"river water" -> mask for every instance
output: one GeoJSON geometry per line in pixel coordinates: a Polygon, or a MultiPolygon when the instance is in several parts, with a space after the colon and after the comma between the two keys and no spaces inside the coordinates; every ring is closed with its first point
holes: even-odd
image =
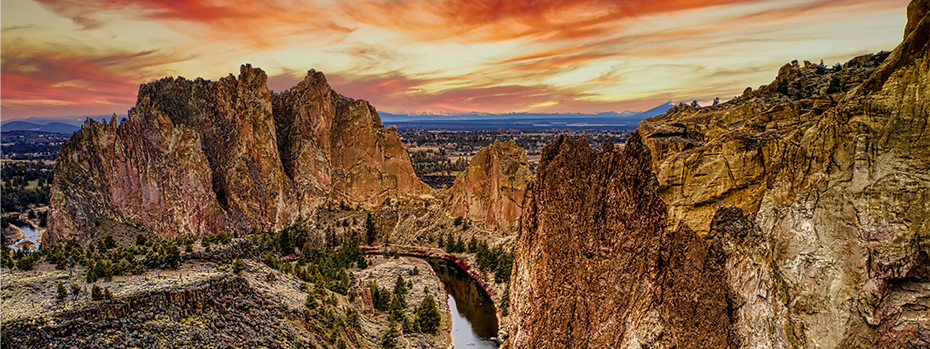
{"type": "Polygon", "coordinates": [[[33,250],[39,246],[39,231],[35,229],[28,225],[21,226],[16,226],[23,231],[25,235],[24,239],[18,240],[9,245],[16,249],[20,249],[16,245],[25,241],[30,241],[36,244],[34,248],[33,246],[33,250]]]}
{"type": "Polygon", "coordinates": [[[472,348],[476,349],[497,348],[497,344],[489,339],[498,335],[498,326],[495,309],[493,303],[485,291],[469,276],[463,270],[447,261],[439,259],[431,259],[430,264],[443,283],[448,294],[448,302],[452,315],[452,337],[455,348],[472,348]]]}

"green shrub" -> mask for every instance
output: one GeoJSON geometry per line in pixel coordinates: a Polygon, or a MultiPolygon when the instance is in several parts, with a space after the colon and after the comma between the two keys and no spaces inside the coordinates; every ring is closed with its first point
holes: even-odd
{"type": "Polygon", "coordinates": [[[97,301],[101,300],[104,298],[104,294],[102,290],[99,286],[95,285],[92,288],[91,296],[92,300],[97,301]]]}
{"type": "Polygon", "coordinates": [[[233,265],[233,272],[237,274],[243,270],[244,270],[246,266],[242,259],[238,258],[234,260],[233,265]]]}
{"type": "Polygon", "coordinates": [[[57,284],[57,298],[58,300],[62,300],[66,298],[68,294],[66,289],[64,285],[60,280],[57,284]]]}
{"type": "Polygon", "coordinates": [[[81,287],[77,284],[75,283],[71,283],[70,286],[71,291],[72,299],[76,300],[81,293],[82,291],[81,287]]]}

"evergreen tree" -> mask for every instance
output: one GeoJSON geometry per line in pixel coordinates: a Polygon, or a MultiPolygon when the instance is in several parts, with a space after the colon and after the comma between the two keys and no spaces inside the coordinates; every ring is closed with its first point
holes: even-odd
{"type": "Polygon", "coordinates": [[[476,237],[472,236],[467,246],[467,252],[472,253],[478,252],[477,251],[478,247],[478,243],[476,237]]]}
{"type": "Polygon", "coordinates": [[[372,214],[369,212],[366,219],[365,226],[365,231],[366,243],[371,246],[377,238],[378,230],[375,224],[372,214]]]}
{"type": "Polygon", "coordinates": [[[388,327],[382,335],[382,338],[380,344],[382,348],[395,348],[397,344],[396,340],[400,335],[395,322],[391,321],[388,327]]]}
{"type": "Polygon", "coordinates": [[[406,303],[402,295],[395,294],[391,302],[389,309],[389,321],[396,322],[401,322],[404,317],[404,311],[406,307],[406,303]]]}
{"type": "Polygon", "coordinates": [[[513,253],[506,252],[501,255],[494,275],[496,283],[502,283],[509,282],[512,270],[513,262],[513,253]]]}
{"type": "Polygon", "coordinates": [[[441,319],[439,311],[435,304],[433,296],[428,294],[423,300],[416,311],[416,318],[415,323],[419,330],[424,333],[428,333],[432,334],[437,332],[439,328],[441,319]]]}
{"type": "Polygon", "coordinates": [[[292,253],[294,248],[293,249],[292,238],[290,233],[290,229],[282,229],[278,234],[278,242],[279,248],[282,254],[285,255],[292,253]]]}
{"type": "Polygon", "coordinates": [[[92,300],[97,301],[104,299],[104,295],[102,290],[99,286],[95,285],[92,288],[91,296],[92,300]]]}
{"type": "Polygon", "coordinates": [[[407,293],[407,284],[405,280],[403,279],[402,275],[398,274],[393,291],[394,294],[402,297],[406,295],[407,293]]]}
{"type": "Polygon", "coordinates": [[[98,277],[94,271],[94,269],[89,267],[86,272],[85,279],[86,283],[92,283],[96,282],[98,277]]]}
{"type": "Polygon", "coordinates": [[[447,239],[445,243],[445,250],[447,253],[451,253],[455,251],[455,240],[451,233],[447,235],[447,239]]]}
{"type": "Polygon", "coordinates": [[[173,267],[176,266],[179,260],[180,252],[178,246],[173,242],[168,244],[166,254],[166,261],[168,265],[173,267]]]}
{"type": "Polygon", "coordinates": [[[67,297],[68,294],[66,289],[64,285],[61,281],[58,281],[57,286],[57,298],[59,301],[62,300],[67,297]]]}

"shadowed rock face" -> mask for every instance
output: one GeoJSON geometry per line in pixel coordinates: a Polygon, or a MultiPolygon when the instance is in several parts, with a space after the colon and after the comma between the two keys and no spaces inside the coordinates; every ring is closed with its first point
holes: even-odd
{"type": "Polygon", "coordinates": [[[640,124],[638,137],[632,138],[620,163],[589,150],[576,150],[566,141],[550,150],[525,201],[526,210],[517,244],[511,296],[513,315],[510,344],[516,348],[551,347],[648,347],[833,348],[924,348],[930,346],[930,257],[930,64],[928,0],[912,1],[904,41],[892,52],[854,58],[839,71],[808,64],[786,64],[773,83],[724,104],[703,108],[680,106],[640,124]],[[698,321],[715,330],[692,332],[682,327],[686,308],[708,316],[698,321]],[[639,220],[632,227],[627,216],[613,211],[619,206],[639,220]],[[619,163],[639,170],[608,172],[619,163]],[[653,177],[639,185],[629,178],[644,178],[653,177]],[[684,338],[700,338],[703,342],[683,342],[684,338]],[[708,283],[715,275],[721,284],[708,283]],[[636,148],[645,155],[630,154],[636,148]]]}
{"type": "Polygon", "coordinates": [[[457,177],[451,190],[449,200],[453,216],[466,217],[489,229],[497,229],[506,234],[514,233],[519,227],[519,218],[522,212],[522,203],[528,182],[533,178],[524,150],[511,140],[507,142],[494,141],[495,143],[479,151],[471,160],[466,170],[457,177]]]}
{"type": "Polygon", "coordinates": [[[509,343],[516,348],[551,348],[664,347],[727,347],[731,339],[726,299],[727,287],[724,277],[722,252],[683,226],[673,232],[666,230],[666,206],[657,194],[658,184],[650,169],[651,157],[638,134],[634,134],[622,150],[599,152],[590,148],[586,142],[564,136],[557,142],[544,148],[536,180],[532,182],[524,203],[523,223],[516,242],[515,266],[511,288],[511,320],[514,327],[509,343]]]}
{"type": "Polygon", "coordinates": [[[416,178],[408,157],[393,129],[385,130],[376,111],[367,102],[352,100],[334,93],[321,73],[310,71],[306,79],[294,88],[281,94],[272,94],[266,86],[267,76],[263,71],[244,64],[238,78],[231,75],[215,82],[201,79],[167,78],[141,86],[137,104],[121,124],[89,121],[61,149],[50,201],[49,232],[43,239],[47,242],[78,239],[95,230],[97,217],[110,217],[125,222],[145,226],[162,236],[228,229],[241,230],[281,228],[310,215],[319,204],[331,199],[373,208],[388,198],[426,192],[429,188],[416,178]]]}

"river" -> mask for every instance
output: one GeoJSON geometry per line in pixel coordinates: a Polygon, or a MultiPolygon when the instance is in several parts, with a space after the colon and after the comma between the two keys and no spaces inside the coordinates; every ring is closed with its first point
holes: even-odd
{"type": "Polygon", "coordinates": [[[453,343],[456,348],[470,348],[481,349],[499,347],[491,338],[498,335],[498,325],[494,305],[487,293],[470,276],[457,266],[447,261],[439,259],[430,259],[430,264],[443,283],[448,294],[448,302],[452,315],[452,334],[453,343]]]}
{"type": "Polygon", "coordinates": [[[34,251],[39,245],[39,230],[35,229],[28,225],[21,226],[16,226],[23,231],[25,235],[24,239],[18,240],[9,245],[16,249],[20,249],[16,245],[26,241],[32,241],[35,245],[33,248],[34,251]]]}

